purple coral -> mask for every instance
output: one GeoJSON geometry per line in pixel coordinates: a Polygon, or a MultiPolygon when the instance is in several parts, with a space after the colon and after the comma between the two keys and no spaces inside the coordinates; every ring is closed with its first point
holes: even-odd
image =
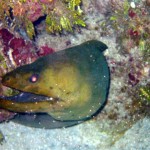
{"type": "Polygon", "coordinates": [[[37,51],[38,56],[44,56],[50,54],[54,52],[54,49],[51,48],[46,45],[44,46],[42,46],[38,52],[37,51]]]}
{"type": "Polygon", "coordinates": [[[20,37],[16,37],[6,29],[2,29],[1,28],[0,33],[1,40],[3,44],[3,49],[2,51],[4,55],[9,61],[11,65],[15,65],[15,67],[25,64],[31,63],[32,62],[36,59],[41,56],[44,56],[53,52],[55,51],[53,49],[48,47],[49,46],[43,46],[40,48],[36,48],[38,47],[34,46],[32,42],[24,40],[24,39],[20,37]]]}
{"type": "Polygon", "coordinates": [[[35,48],[32,44],[31,42],[27,41],[26,42],[23,38],[19,37],[20,38],[16,37],[6,29],[1,29],[0,32],[1,41],[3,44],[3,49],[2,51],[5,57],[9,60],[10,64],[16,67],[20,65],[27,64],[25,63],[30,63],[31,60],[35,60],[38,57],[36,53],[33,52],[35,52],[35,48]]]}

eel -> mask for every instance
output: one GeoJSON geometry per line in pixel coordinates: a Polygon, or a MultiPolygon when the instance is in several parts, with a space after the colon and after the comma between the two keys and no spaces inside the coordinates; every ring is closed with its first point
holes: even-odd
{"type": "Polygon", "coordinates": [[[0,97],[0,108],[19,113],[13,120],[22,124],[35,127],[46,128],[55,128],[71,126],[82,122],[91,118],[97,114],[104,106],[106,102],[109,89],[110,80],[109,69],[107,62],[102,52],[108,47],[105,44],[99,41],[95,40],[91,40],[76,46],[50,54],[46,56],[41,57],[34,62],[17,68],[12,71],[7,73],[3,76],[1,81],[3,85],[21,91],[21,93],[17,95],[9,97],[3,96],[0,97]]]}

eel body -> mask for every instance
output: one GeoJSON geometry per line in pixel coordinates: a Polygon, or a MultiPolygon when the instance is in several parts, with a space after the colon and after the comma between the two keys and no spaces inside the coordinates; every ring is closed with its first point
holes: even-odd
{"type": "Polygon", "coordinates": [[[102,52],[108,47],[105,44],[99,41],[93,40],[92,41],[88,41],[80,45],[70,48],[42,57],[38,59],[34,62],[30,64],[19,67],[12,71],[6,74],[2,79],[2,84],[8,87],[10,87],[26,93],[27,93],[27,96],[21,96],[24,94],[19,94],[18,96],[6,97],[0,97],[0,108],[6,109],[10,111],[18,112],[19,116],[15,118],[18,122],[28,125],[38,127],[42,126],[36,125],[40,122],[43,123],[42,127],[48,128],[54,128],[74,125],[90,118],[96,114],[104,105],[106,101],[109,88],[109,79],[110,81],[108,65],[102,52]],[[50,122],[55,122],[52,126],[50,122]],[[32,116],[36,116],[35,118],[32,116]]]}

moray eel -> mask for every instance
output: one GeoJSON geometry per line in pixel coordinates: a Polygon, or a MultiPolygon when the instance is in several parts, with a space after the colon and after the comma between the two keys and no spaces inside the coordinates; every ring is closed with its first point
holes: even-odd
{"type": "Polygon", "coordinates": [[[19,67],[3,76],[2,81],[2,85],[16,89],[22,92],[21,94],[15,96],[7,97],[6,96],[0,97],[0,108],[6,109],[10,111],[16,112],[19,114],[13,120],[26,125],[37,127],[50,128],[55,128],[71,126],[82,122],[92,117],[98,113],[103,107],[106,101],[109,88],[109,69],[105,58],[102,53],[107,47],[104,43],[95,40],[91,40],[77,46],[56,52],[38,59],[34,62],[30,64],[19,67]]]}

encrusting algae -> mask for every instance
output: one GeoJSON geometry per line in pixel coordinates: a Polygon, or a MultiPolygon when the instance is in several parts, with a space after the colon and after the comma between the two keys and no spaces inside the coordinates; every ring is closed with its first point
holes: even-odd
{"type": "Polygon", "coordinates": [[[82,13],[82,11],[80,7],[81,3],[81,0],[31,0],[33,1],[25,0],[1,0],[0,9],[0,20],[1,22],[3,27],[8,28],[6,27],[17,28],[25,28],[26,30],[27,35],[32,39],[35,35],[35,23],[38,19],[41,20],[45,20],[46,26],[46,30],[48,33],[52,33],[61,32],[64,30],[71,32],[73,31],[72,28],[74,25],[86,27],[84,20],[83,22],[82,13]]]}

